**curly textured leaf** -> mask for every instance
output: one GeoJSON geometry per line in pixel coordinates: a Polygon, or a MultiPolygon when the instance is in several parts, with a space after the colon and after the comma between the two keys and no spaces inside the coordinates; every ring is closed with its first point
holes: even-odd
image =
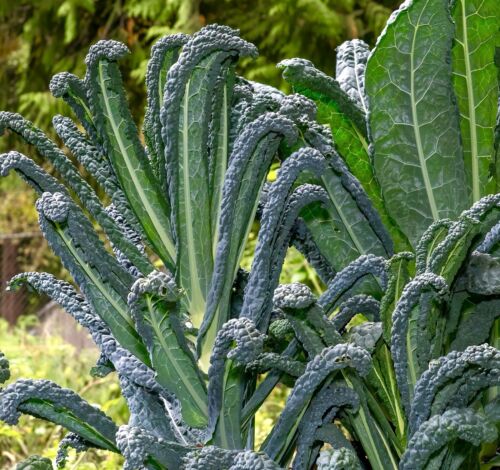
{"type": "Polygon", "coordinates": [[[273,461],[265,454],[261,452],[255,452],[250,450],[246,450],[240,452],[236,455],[232,464],[229,470],[245,470],[249,469],[260,470],[284,470],[280,466],[273,461]]]}
{"type": "Polygon", "coordinates": [[[10,376],[10,371],[9,362],[8,360],[2,352],[0,352],[0,384],[2,384],[9,380],[10,376]]]}
{"type": "Polygon", "coordinates": [[[200,449],[196,449],[187,454],[184,458],[182,468],[188,470],[212,470],[229,469],[238,451],[222,449],[222,448],[211,445],[205,446],[200,449]]]}
{"type": "Polygon", "coordinates": [[[351,296],[338,307],[338,312],[330,319],[335,329],[342,332],[355,315],[362,314],[366,317],[370,318],[375,321],[380,320],[380,303],[375,299],[373,297],[362,294],[351,296]]]}
{"type": "Polygon", "coordinates": [[[208,412],[206,391],[193,356],[187,345],[179,320],[177,303],[180,297],[180,293],[172,277],[162,272],[155,271],[146,278],[138,279],[134,284],[128,297],[128,304],[139,333],[146,343],[158,383],[170,392],[175,395],[182,405],[182,415],[188,425],[196,427],[204,427],[207,423],[208,412]]]}
{"type": "Polygon", "coordinates": [[[99,448],[105,449],[117,452],[115,442],[116,426],[103,412],[89,404],[73,391],[68,389],[64,389],[49,380],[38,380],[20,379],[0,391],[0,419],[8,424],[14,425],[18,423],[21,412],[40,417],[65,427],[99,448]]]}
{"type": "Polygon", "coordinates": [[[39,194],[46,192],[60,192],[64,194],[67,194],[66,188],[53,177],[47,173],[29,158],[19,152],[12,151],[0,155],[0,176],[7,176],[10,170],[14,170],[18,174],[39,194]]]}
{"type": "Polygon", "coordinates": [[[54,470],[50,459],[36,455],[33,455],[24,460],[16,465],[15,470],[54,470]]]}
{"type": "MultiPolygon", "coordinates": [[[[170,199],[173,207],[175,236],[177,247],[176,278],[180,287],[186,291],[186,306],[195,327],[199,327],[204,314],[214,266],[213,248],[218,237],[211,226],[218,223],[219,206],[215,215],[211,211],[211,195],[220,189],[210,188],[209,150],[212,97],[218,93],[217,87],[226,85],[218,79],[228,65],[240,55],[255,56],[256,50],[253,46],[239,38],[235,31],[223,26],[211,25],[194,34],[184,47],[177,63],[172,66],[168,75],[165,91],[165,101],[161,111],[162,135],[168,157],[167,172],[170,199]]],[[[225,172],[227,166],[224,161],[220,171],[225,172]]],[[[227,114],[227,107],[218,112],[227,114]]],[[[220,114],[213,118],[220,119],[220,114]]],[[[223,184],[219,178],[218,184],[223,184]]]]}
{"type": "Polygon", "coordinates": [[[157,437],[143,429],[127,425],[119,427],[116,436],[117,446],[125,458],[124,470],[133,470],[145,468],[158,468],[158,464],[163,466],[159,468],[180,468],[181,459],[189,452],[189,448],[180,445],[174,442],[170,442],[157,437]]]}
{"type": "Polygon", "coordinates": [[[76,205],[67,197],[60,193],[44,193],[37,203],[41,228],[50,245],[80,287],[93,309],[105,322],[121,345],[148,365],[149,361],[145,347],[134,328],[133,322],[127,309],[126,298],[132,278],[105,249],[90,223],[76,205]]]}
{"type": "Polygon", "coordinates": [[[454,351],[432,363],[416,383],[409,422],[410,428],[410,435],[417,431],[421,424],[433,414],[443,412],[447,403],[453,404],[460,400],[463,395],[469,396],[471,390],[475,393],[482,388],[486,388],[489,383],[482,383],[477,389],[471,381],[475,376],[484,372],[489,372],[489,380],[491,385],[498,383],[500,374],[500,351],[493,347],[484,344],[479,346],[470,346],[462,352],[454,351]],[[464,384],[470,391],[462,390],[460,394],[456,394],[456,385],[464,384]],[[435,401],[438,406],[432,406],[435,401]]]}
{"type": "Polygon", "coordinates": [[[387,274],[386,259],[372,255],[363,255],[348,265],[333,278],[328,285],[326,290],[319,299],[318,303],[328,315],[332,312],[338,302],[342,300],[345,295],[361,280],[366,276],[371,275],[378,278],[381,289],[384,290],[387,286],[387,274]]]}
{"type": "Polygon", "coordinates": [[[447,282],[451,283],[459,271],[463,264],[475,239],[486,236],[494,226],[498,223],[500,215],[500,194],[486,196],[476,203],[469,209],[463,212],[459,218],[450,228],[447,235],[443,240],[433,251],[433,255],[429,261],[428,266],[428,270],[436,273],[445,278],[447,282]]]}
{"type": "Polygon", "coordinates": [[[365,322],[361,324],[353,326],[349,331],[346,340],[368,351],[373,354],[374,351],[379,340],[382,336],[382,324],[379,322],[365,322]]]}
{"type": "Polygon", "coordinates": [[[171,35],[161,38],[152,46],[150,58],[148,62],[146,75],[147,105],[144,120],[144,127],[143,131],[147,145],[148,155],[150,159],[154,173],[162,184],[162,188],[165,194],[168,194],[166,174],[166,166],[164,150],[164,144],[162,139],[161,130],[160,110],[164,102],[164,94],[168,71],[177,60],[182,47],[188,40],[190,36],[181,33],[171,35]]]}
{"type": "Polygon", "coordinates": [[[38,128],[18,114],[6,112],[0,112],[0,133],[5,127],[10,129],[21,136],[26,142],[36,147],[43,157],[50,161],[65,180],[70,188],[74,191],[83,205],[101,226],[112,243],[118,246],[133,260],[137,260],[141,267],[148,263],[137,251],[136,247],[129,243],[123,236],[120,230],[106,212],[96,194],[89,184],[85,181],[71,162],[59,148],[38,128]]]}
{"type": "Polygon", "coordinates": [[[79,295],[71,285],[63,281],[56,279],[53,275],[46,273],[35,273],[30,272],[17,275],[9,282],[8,289],[15,289],[23,284],[27,284],[32,288],[46,295],[56,302],[83,327],[89,330],[93,340],[100,350],[104,358],[110,361],[115,370],[133,382],[146,389],[159,393],[160,389],[156,382],[154,372],[140,361],[127,350],[119,345],[104,322],[93,312],[90,306],[83,297],[79,295]]]}
{"type": "Polygon", "coordinates": [[[251,271],[248,282],[241,315],[250,317],[263,331],[267,329],[272,306],[271,300],[273,291],[277,286],[284,261],[293,233],[293,227],[302,210],[312,204],[329,205],[330,200],[325,190],[318,186],[306,184],[300,186],[290,194],[277,197],[271,188],[268,201],[261,217],[260,228],[251,271]]]}
{"type": "Polygon", "coordinates": [[[201,449],[190,452],[184,459],[182,469],[189,470],[219,470],[223,469],[232,470],[245,470],[249,469],[262,470],[283,470],[278,465],[262,452],[256,452],[249,450],[237,451],[224,449],[214,446],[206,446],[201,449]]]}
{"type": "Polygon", "coordinates": [[[318,470],[361,470],[361,465],[355,453],[347,448],[341,448],[339,449],[328,449],[322,450],[316,463],[318,470]]]}
{"type": "Polygon", "coordinates": [[[85,81],[88,91],[91,109],[96,127],[102,140],[108,158],[132,209],[143,228],[145,234],[157,253],[168,267],[172,269],[175,256],[175,247],[170,230],[169,209],[167,202],[161,195],[160,186],[152,172],[129,109],[121,81],[121,77],[116,61],[129,52],[125,45],[115,41],[100,41],[91,47],[86,58],[87,70],[85,81]]]}
{"type": "Polygon", "coordinates": [[[175,397],[169,395],[168,392],[161,389],[158,385],[156,389],[148,387],[132,375],[126,376],[119,372],[118,377],[122,395],[126,401],[130,414],[128,425],[145,429],[159,438],[182,443],[186,445],[198,442],[198,437],[195,433],[191,432],[191,428],[183,424],[180,403],[175,397]]]}
{"type": "Polygon", "coordinates": [[[500,260],[485,253],[473,252],[469,259],[469,263],[467,269],[467,289],[469,292],[483,295],[495,295],[500,294],[500,260]]]}
{"type": "Polygon", "coordinates": [[[461,351],[470,345],[481,344],[487,341],[495,321],[500,317],[500,300],[495,299],[481,302],[474,306],[473,311],[466,317],[461,318],[453,341],[450,347],[451,350],[461,351]]]}
{"type": "Polygon", "coordinates": [[[80,436],[74,433],[68,433],[59,443],[55,461],[57,468],[65,468],[67,461],[69,450],[70,448],[75,449],[77,453],[84,452],[88,450],[92,445],[86,441],[80,436]]]}
{"type": "Polygon", "coordinates": [[[323,350],[325,346],[333,346],[344,341],[343,340],[333,325],[325,315],[321,307],[315,304],[315,297],[307,286],[299,283],[292,283],[294,284],[281,285],[274,291],[273,305],[284,312],[291,325],[294,330],[296,336],[311,359],[323,350]]]}
{"type": "Polygon", "coordinates": [[[429,264],[435,249],[439,244],[448,234],[450,229],[453,225],[452,221],[448,219],[442,219],[432,223],[426,230],[418,242],[416,247],[415,254],[416,274],[420,274],[428,270],[429,264]]]}
{"type": "Polygon", "coordinates": [[[435,299],[443,299],[448,293],[448,287],[444,279],[432,273],[425,273],[416,277],[406,285],[397,304],[392,317],[391,350],[397,379],[405,410],[409,413],[415,385],[420,375],[427,367],[428,362],[427,357],[430,353],[428,348],[422,354],[426,354],[422,358],[420,349],[423,345],[421,340],[423,336],[417,336],[419,329],[428,329],[429,311],[432,307],[431,302],[435,299]],[[427,301],[422,301],[425,295],[427,301]]]}
{"type": "Polygon", "coordinates": [[[314,446],[316,439],[316,431],[322,425],[331,422],[336,416],[341,408],[348,407],[351,412],[355,412],[359,406],[359,399],[356,393],[352,389],[342,386],[330,386],[324,388],[314,396],[298,428],[297,447],[296,454],[293,462],[292,469],[297,470],[301,469],[308,470],[313,462],[317,451],[314,446]]]}
{"type": "Polygon", "coordinates": [[[276,425],[262,446],[263,450],[274,460],[279,460],[294,437],[301,419],[314,393],[324,380],[334,372],[347,367],[355,368],[360,375],[366,375],[369,371],[371,364],[371,357],[364,349],[348,344],[340,344],[333,347],[326,348],[312,360],[308,364],[304,373],[296,382],[276,425]]]}
{"type": "Polygon", "coordinates": [[[62,72],[53,76],[49,84],[50,91],[54,97],[63,99],[71,108],[82,124],[88,134],[93,140],[95,144],[99,143],[90,108],[87,96],[87,90],[85,82],[73,74],[66,72],[62,72]]]}
{"type": "Polygon", "coordinates": [[[495,426],[483,416],[470,409],[450,409],[441,415],[437,415],[422,424],[409,442],[406,450],[401,459],[400,470],[416,470],[425,469],[433,455],[449,443],[457,439],[464,441],[476,447],[484,442],[492,442],[497,436],[497,431],[495,426]]]}
{"type": "MultiPolygon", "coordinates": [[[[247,238],[257,209],[258,197],[275,153],[282,139],[291,142],[296,138],[296,131],[291,121],[285,117],[272,113],[266,113],[248,124],[236,140],[225,179],[222,195],[219,240],[217,246],[213,276],[201,327],[199,336],[206,344],[205,349],[209,349],[221,324],[228,319],[228,309],[231,291],[247,238]],[[210,327],[209,337],[204,337],[210,327]]],[[[203,351],[202,358],[208,355],[208,351],[203,351]]]]}
{"type": "Polygon", "coordinates": [[[493,252],[497,247],[497,245],[500,241],[500,223],[496,223],[486,235],[482,242],[476,247],[475,251],[483,253],[493,252]]]}
{"type": "Polygon", "coordinates": [[[243,399],[244,385],[242,380],[243,365],[256,360],[262,352],[264,339],[264,335],[257,330],[253,322],[246,318],[232,319],[225,323],[218,333],[210,359],[208,395],[209,407],[209,421],[208,434],[215,432],[214,441],[225,448],[241,448],[241,407],[243,399]]]}

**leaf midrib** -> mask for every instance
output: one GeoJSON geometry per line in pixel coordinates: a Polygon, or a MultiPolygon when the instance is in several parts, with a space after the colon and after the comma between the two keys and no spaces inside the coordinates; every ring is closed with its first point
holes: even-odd
{"type": "MultiPolygon", "coordinates": [[[[366,414],[362,405],[358,409],[358,415],[361,420],[366,431],[366,434],[374,451],[375,457],[379,466],[375,468],[384,469],[384,466],[382,462],[379,454],[377,451],[377,447],[373,439],[372,435],[370,431],[370,427],[368,423],[366,414]]],[[[378,427],[374,419],[374,423],[379,434],[389,454],[394,465],[394,469],[398,468],[397,464],[394,461],[391,449],[388,446],[386,442],[385,437],[378,427]]],[[[351,389],[355,389],[353,382],[348,378],[348,374],[343,370],[342,374],[346,382],[351,389]]],[[[373,465],[375,463],[369,462],[373,465]]]]}
{"type": "Polygon", "coordinates": [[[175,259],[175,249],[172,243],[159,220],[157,218],[154,210],[145,194],[141,183],[138,179],[134,169],[131,165],[127,149],[122,140],[120,130],[115,121],[110,105],[104,78],[103,75],[103,65],[101,61],[98,66],[99,74],[99,80],[101,91],[103,96],[103,100],[114,135],[120,149],[125,164],[141,202],[164,246],[172,259],[175,259]]]}
{"type": "Polygon", "coordinates": [[[325,184],[325,187],[330,197],[330,199],[338,214],[341,219],[342,223],[346,229],[349,235],[360,255],[366,254],[366,250],[362,246],[359,240],[356,235],[352,229],[351,225],[349,224],[335,198],[335,195],[331,192],[328,184],[325,184]]]}
{"type": "Polygon", "coordinates": [[[354,50],[354,72],[356,83],[356,84],[360,98],[361,103],[363,107],[365,114],[368,114],[368,110],[365,101],[365,99],[357,71],[357,67],[359,66],[358,59],[357,51],[355,45],[354,50]]]}
{"type": "Polygon", "coordinates": [[[414,63],[415,47],[417,33],[423,13],[427,7],[429,0],[427,0],[421,11],[414,29],[410,54],[410,97],[413,121],[413,127],[417,149],[418,156],[427,196],[429,203],[433,220],[439,220],[439,215],[430,180],[423,148],[417,109],[417,105],[415,99],[415,65],[414,63]]]}
{"type": "MultiPolygon", "coordinates": [[[[227,98],[228,100],[227,83],[223,87],[223,101],[222,108],[223,106],[222,117],[223,127],[222,134],[223,138],[221,159],[224,163],[219,168],[221,177],[219,181],[214,174],[214,183],[220,182],[223,187],[225,172],[227,168],[228,152],[228,136],[229,132],[228,125],[228,105],[227,98]]],[[[220,212],[222,197],[222,188],[213,188],[217,190],[217,194],[218,198],[216,206],[217,210],[215,217],[215,228],[212,242],[213,250],[213,258],[215,259],[219,235],[220,225],[219,227],[220,219],[220,212]]]]}
{"type": "Polygon", "coordinates": [[[106,299],[127,323],[133,328],[134,326],[132,320],[128,314],[122,310],[122,309],[108,292],[104,285],[100,281],[94,274],[92,270],[88,267],[87,263],[80,257],[78,253],[74,248],[70,240],[66,236],[59,224],[56,224],[56,229],[60,236],[63,240],[68,249],[77,262],[81,267],[90,279],[97,287],[106,299]]]}
{"type": "Polygon", "coordinates": [[[200,410],[208,416],[208,410],[206,402],[199,395],[183,372],[182,367],[178,364],[176,356],[172,355],[168,346],[165,341],[165,339],[158,322],[156,313],[153,307],[151,297],[147,295],[146,299],[151,325],[156,335],[158,341],[167,358],[174,368],[177,376],[181,381],[184,386],[189,392],[191,396],[200,410]]]}
{"type": "Polygon", "coordinates": [[[463,23],[462,27],[463,31],[463,43],[465,76],[468,100],[469,124],[471,160],[472,186],[472,193],[473,203],[480,199],[479,175],[477,141],[476,120],[476,112],[475,99],[473,91],[473,86],[471,65],[470,61],[467,28],[467,17],[465,13],[465,7],[464,0],[459,0],[460,2],[461,14],[463,23]]]}
{"type": "Polygon", "coordinates": [[[197,323],[204,312],[205,302],[205,298],[200,285],[194,247],[195,246],[192,214],[191,205],[191,190],[189,170],[189,134],[188,130],[189,108],[189,98],[190,80],[188,80],[185,87],[183,105],[183,126],[181,131],[182,135],[183,161],[183,167],[182,171],[183,183],[184,213],[185,219],[186,236],[188,245],[185,251],[187,253],[189,270],[188,276],[191,288],[188,294],[190,298],[190,314],[192,319],[197,323]]]}

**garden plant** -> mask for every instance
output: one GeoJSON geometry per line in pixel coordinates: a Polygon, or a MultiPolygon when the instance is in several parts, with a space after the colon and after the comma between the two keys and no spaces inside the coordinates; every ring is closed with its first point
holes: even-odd
{"type": "MultiPolygon", "coordinates": [[[[51,92],[68,103],[79,122],[55,115],[52,125],[69,153],[62,150],[29,121],[12,112],[0,113],[0,127],[19,135],[53,165],[55,177],[15,150],[0,157],[0,173],[18,172],[39,195],[36,205],[45,237],[74,280],[76,287],[45,273],[22,273],[10,282],[9,289],[25,284],[53,299],[88,330],[102,353],[92,375],[117,374],[130,414],[129,424],[120,426],[74,392],[47,380],[20,379],[0,389],[0,420],[15,426],[22,412],[60,424],[70,431],[61,442],[56,465],[63,468],[70,450],[102,449],[124,455],[124,469],[377,469],[488,469],[500,466],[497,449],[500,418],[500,193],[498,101],[498,58],[500,6],[497,0],[408,0],[392,15],[372,52],[360,39],[339,46],[334,79],[302,59],[287,59],[278,65],[295,93],[288,96],[271,87],[246,80],[235,72],[239,57],[256,57],[256,48],[226,26],[210,25],[191,36],[176,34],[160,39],[153,47],[147,70],[147,108],[140,133],[128,108],[117,61],[129,51],[118,41],[100,41],[89,49],[84,80],[64,72],[53,77],[51,92]],[[326,286],[318,298],[304,284],[278,284],[288,247],[300,250],[326,286]],[[255,447],[255,414],[277,386],[291,389],[282,412],[261,446],[255,447]],[[239,268],[250,230],[257,224],[258,236],[250,271],[239,268]],[[69,152],[107,194],[101,201],[70,158],[69,152]],[[277,177],[268,176],[279,161],[277,177]]],[[[34,455],[17,468],[52,469],[51,461],[34,455]]],[[[9,381],[8,359],[0,356],[0,382],[9,381]]]]}

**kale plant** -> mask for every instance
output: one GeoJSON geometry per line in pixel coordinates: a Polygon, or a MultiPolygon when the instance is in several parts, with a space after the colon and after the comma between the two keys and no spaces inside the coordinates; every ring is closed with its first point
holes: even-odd
{"type": "MultiPolygon", "coordinates": [[[[288,95],[236,75],[238,57],[255,57],[256,49],[227,27],[211,25],[190,37],[180,34],[165,37],[153,46],[146,79],[148,102],[140,135],[128,108],[117,62],[128,50],[116,41],[101,41],[90,48],[84,80],[64,72],[53,77],[51,92],[67,102],[80,122],[57,115],[52,122],[65,147],[96,181],[105,196],[100,199],[66,154],[21,115],[1,112],[0,126],[18,134],[54,166],[56,178],[16,151],[1,156],[0,173],[17,172],[39,193],[37,208],[43,233],[72,276],[77,288],[46,273],[21,273],[9,283],[12,289],[25,284],[53,299],[89,331],[102,354],[92,373],[98,376],[116,372],[130,412],[129,424],[118,427],[109,417],[73,392],[46,380],[21,379],[0,389],[0,419],[14,425],[22,412],[60,424],[70,431],[61,442],[55,465],[64,467],[70,448],[80,452],[92,447],[124,455],[126,469],[354,469],[493,468],[499,464],[498,445],[500,366],[500,194],[496,194],[498,182],[498,71],[494,63],[500,4],[495,0],[412,0],[393,14],[373,51],[357,39],[340,46],[335,79],[317,70],[308,60],[290,59],[280,65],[297,94],[288,95]],[[279,284],[287,248],[297,246],[327,286],[318,298],[304,284],[279,284]],[[255,448],[255,414],[276,386],[291,388],[283,411],[262,445],[255,448]],[[260,228],[250,272],[240,269],[242,253],[255,220],[260,228]],[[281,164],[275,181],[268,178],[272,163],[281,164]]],[[[18,468],[52,468],[46,459],[33,457],[18,468]]],[[[8,361],[0,354],[0,380],[9,380],[8,361]]]]}

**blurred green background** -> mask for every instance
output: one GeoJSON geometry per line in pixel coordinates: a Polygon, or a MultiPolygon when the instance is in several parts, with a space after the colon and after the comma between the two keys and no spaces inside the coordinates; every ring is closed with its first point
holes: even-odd
{"type": "MultiPolygon", "coordinates": [[[[50,120],[57,113],[71,115],[70,109],[60,100],[55,100],[48,91],[49,79],[57,72],[68,71],[80,76],[85,74],[84,58],[90,45],[100,39],[117,39],[127,44],[132,52],[121,65],[133,114],[140,127],[145,103],[144,75],[151,45],[161,36],[176,32],[192,33],[208,23],[221,23],[239,29],[243,38],[252,42],[258,47],[260,54],[256,60],[243,60],[238,71],[248,78],[287,90],[275,64],[285,58],[304,57],[330,75],[334,74],[336,47],[346,39],[361,38],[373,46],[391,12],[400,4],[399,0],[63,0],[0,0],[0,110],[20,112],[55,139],[50,120]]],[[[48,378],[83,393],[85,398],[100,405],[119,423],[127,421],[127,413],[114,377],[92,378],[88,372],[97,359],[97,352],[91,349],[76,349],[56,336],[38,336],[31,334],[37,327],[36,315],[45,299],[30,295],[25,309],[26,315],[11,329],[0,318],[0,348],[12,361],[13,380],[19,377],[48,378]]],[[[56,446],[63,434],[61,429],[30,417],[23,417],[19,427],[13,428],[0,424],[0,469],[12,468],[14,463],[35,452],[54,458],[56,446]]],[[[35,194],[15,175],[0,179],[0,235],[23,232],[38,232],[37,214],[34,208],[35,194]]],[[[34,235],[18,243],[18,270],[42,270],[66,277],[58,261],[51,254],[42,238],[34,235]]],[[[307,281],[316,291],[320,284],[297,251],[290,250],[282,278],[282,282],[307,281]]],[[[119,458],[91,452],[71,461],[69,468],[88,469],[112,469],[121,467],[119,458]]],[[[32,157],[50,171],[33,149],[23,145],[14,135],[8,134],[0,138],[0,153],[14,148],[32,157]]],[[[280,410],[271,400],[259,416],[262,437],[280,410]]],[[[248,268],[255,238],[252,233],[243,265],[248,268]]],[[[277,390],[277,402],[282,402],[285,392],[277,390]]]]}

